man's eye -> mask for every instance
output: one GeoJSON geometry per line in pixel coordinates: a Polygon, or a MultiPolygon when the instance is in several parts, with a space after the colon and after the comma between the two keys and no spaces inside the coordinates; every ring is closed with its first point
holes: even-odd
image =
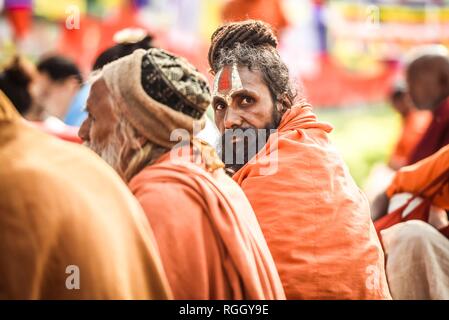
{"type": "Polygon", "coordinates": [[[225,108],[225,107],[224,103],[220,102],[216,102],[218,103],[215,103],[214,108],[215,106],[215,110],[220,111],[220,110],[224,110],[225,108]]]}
{"type": "Polygon", "coordinates": [[[241,102],[242,105],[249,105],[254,103],[256,101],[251,97],[247,96],[243,96],[245,97],[242,97],[241,102]]]}

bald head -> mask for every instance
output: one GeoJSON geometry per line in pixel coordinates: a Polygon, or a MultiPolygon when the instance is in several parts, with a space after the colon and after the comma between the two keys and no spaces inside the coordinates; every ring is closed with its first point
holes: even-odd
{"type": "Polygon", "coordinates": [[[417,108],[422,109],[433,110],[437,108],[443,100],[449,97],[449,57],[446,55],[432,55],[428,54],[420,57],[411,62],[407,69],[407,79],[410,95],[417,108]]]}

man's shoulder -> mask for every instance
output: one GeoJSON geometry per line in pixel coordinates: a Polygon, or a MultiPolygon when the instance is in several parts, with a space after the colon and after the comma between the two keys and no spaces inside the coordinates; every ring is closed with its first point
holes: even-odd
{"type": "Polygon", "coordinates": [[[170,162],[162,165],[152,165],[145,168],[130,181],[129,186],[133,194],[142,202],[148,203],[150,202],[173,208],[177,207],[182,208],[187,203],[194,206],[203,205],[205,197],[217,196],[216,190],[220,190],[223,193],[229,193],[229,181],[234,184],[234,188],[238,188],[232,180],[228,177],[219,176],[209,173],[200,166],[192,163],[184,164],[177,164],[170,162]]]}
{"type": "Polygon", "coordinates": [[[183,224],[187,221],[196,222],[204,216],[204,199],[197,190],[195,190],[188,186],[176,181],[161,180],[155,181],[145,179],[130,184],[131,190],[143,209],[150,221],[158,221],[158,226],[175,225],[183,224]]]}
{"type": "Polygon", "coordinates": [[[104,162],[95,154],[87,148],[77,144],[64,141],[41,132],[39,130],[24,125],[19,127],[20,131],[8,143],[0,154],[2,165],[0,168],[0,177],[7,179],[12,177],[9,181],[15,185],[19,185],[24,182],[40,184],[45,183],[48,188],[53,184],[64,184],[64,189],[69,190],[72,183],[76,185],[84,185],[89,188],[88,184],[93,181],[102,180],[102,183],[110,185],[117,184],[120,180],[116,173],[104,162]]]}
{"type": "Polygon", "coordinates": [[[154,198],[155,201],[164,200],[164,202],[167,198],[182,197],[188,189],[188,187],[178,179],[174,178],[171,170],[156,170],[152,166],[148,166],[130,180],[129,187],[135,196],[142,196],[154,198]]]}

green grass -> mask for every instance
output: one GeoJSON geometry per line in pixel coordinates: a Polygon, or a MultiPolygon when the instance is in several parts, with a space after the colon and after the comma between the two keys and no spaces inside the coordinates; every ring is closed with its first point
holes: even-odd
{"type": "Polygon", "coordinates": [[[382,104],[348,109],[316,109],[314,110],[320,120],[329,122],[334,126],[334,130],[330,135],[331,139],[341,153],[349,168],[351,173],[359,186],[363,185],[373,165],[379,162],[387,162],[390,155],[391,151],[395,144],[400,130],[400,118],[388,105],[382,104]]]}

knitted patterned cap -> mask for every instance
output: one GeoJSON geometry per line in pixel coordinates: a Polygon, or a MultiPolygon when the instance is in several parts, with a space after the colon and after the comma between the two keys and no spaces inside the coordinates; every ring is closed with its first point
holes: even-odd
{"type": "Polygon", "coordinates": [[[169,148],[178,142],[170,140],[170,134],[177,129],[183,129],[192,134],[195,121],[200,128],[204,126],[204,114],[211,101],[211,97],[207,82],[204,76],[200,73],[185,59],[172,55],[161,49],[152,48],[147,51],[141,49],[137,50],[132,54],[115,61],[105,66],[102,71],[102,76],[122,112],[125,117],[138,132],[154,143],[169,148]]]}
{"type": "Polygon", "coordinates": [[[142,63],[142,75],[141,82],[146,93],[156,100],[178,111],[197,119],[201,118],[211,101],[211,97],[207,81],[204,76],[195,69],[188,61],[183,58],[174,56],[160,49],[151,49],[143,56],[142,63]]]}

